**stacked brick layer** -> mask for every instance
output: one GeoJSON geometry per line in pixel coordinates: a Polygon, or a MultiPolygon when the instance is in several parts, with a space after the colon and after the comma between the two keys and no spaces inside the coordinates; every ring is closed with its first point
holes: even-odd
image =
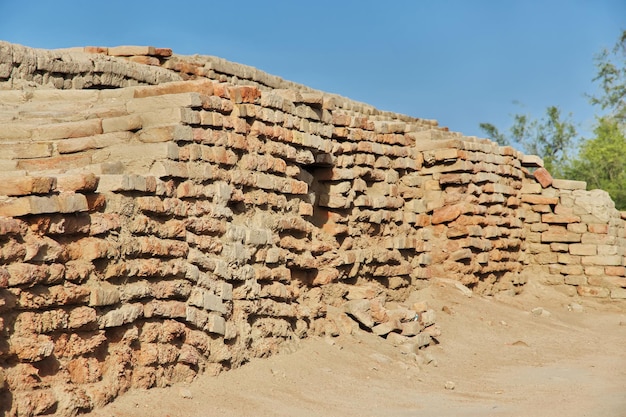
{"type": "Polygon", "coordinates": [[[436,122],[397,115],[278,79],[251,68],[210,57],[173,57],[170,50],[147,47],[92,48],[46,52],[0,43],[0,104],[0,372],[1,409],[11,415],[72,414],[104,404],[131,386],[150,387],[193,378],[198,371],[215,373],[279,350],[287,341],[313,334],[337,334],[351,317],[378,334],[418,348],[439,335],[428,309],[396,307],[431,277],[454,278],[480,292],[518,291],[530,271],[579,294],[624,299],[624,221],[608,201],[574,182],[553,180],[541,168],[531,172],[541,162],[486,140],[464,137],[437,126],[436,122]],[[426,312],[427,321],[401,322],[426,312]]]}

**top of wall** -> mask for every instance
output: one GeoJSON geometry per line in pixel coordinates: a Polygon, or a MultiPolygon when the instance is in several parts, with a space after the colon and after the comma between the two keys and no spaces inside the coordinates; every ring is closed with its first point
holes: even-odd
{"type": "MultiPolygon", "coordinates": [[[[100,89],[161,84],[167,82],[203,78],[239,85],[251,85],[263,90],[289,90],[298,95],[306,102],[307,94],[322,92],[301,84],[286,80],[249,66],[228,61],[219,57],[198,55],[188,56],[173,54],[171,49],[148,46],[82,47],[48,50],[32,48],[0,41],[0,90],[32,88],[77,89],[100,89]]],[[[325,105],[340,109],[348,113],[364,115],[373,120],[395,120],[426,128],[447,131],[446,127],[440,127],[435,120],[422,119],[377,109],[373,106],[346,98],[339,95],[323,92],[325,105]]]]}

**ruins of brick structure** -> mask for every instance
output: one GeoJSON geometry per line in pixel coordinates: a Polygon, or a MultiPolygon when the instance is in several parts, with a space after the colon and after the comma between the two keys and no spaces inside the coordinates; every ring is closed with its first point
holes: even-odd
{"type": "Polygon", "coordinates": [[[335,335],[362,326],[409,350],[424,347],[438,334],[432,311],[414,299],[414,291],[436,278],[454,279],[480,293],[518,292],[530,275],[573,295],[601,297],[619,302],[626,298],[626,215],[617,211],[605,191],[586,191],[584,182],[552,179],[539,159],[489,141],[453,133],[434,122],[395,114],[274,77],[256,69],[210,57],[173,56],[171,50],[148,47],[86,48],[46,51],[0,42],[0,412],[7,416],[72,415],[103,405],[131,387],[150,387],[190,380],[199,372],[216,373],[279,350],[286,342],[313,335],[335,335]]]}

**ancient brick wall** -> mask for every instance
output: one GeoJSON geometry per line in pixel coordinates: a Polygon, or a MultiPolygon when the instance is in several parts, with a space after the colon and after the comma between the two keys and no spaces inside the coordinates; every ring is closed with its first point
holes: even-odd
{"type": "Polygon", "coordinates": [[[336,334],[359,325],[415,351],[440,334],[431,311],[411,295],[434,278],[453,278],[481,293],[519,292],[531,272],[578,294],[624,299],[624,220],[607,199],[575,182],[551,179],[538,159],[491,142],[450,132],[431,121],[381,111],[367,105],[291,83],[250,68],[211,57],[179,57],[164,49],[145,47],[91,48],[45,52],[0,42],[0,386],[1,410],[9,415],[74,414],[104,404],[131,386],[147,388],[190,379],[199,372],[218,372],[278,351],[291,341],[311,335],[336,334]]]}
{"type": "Polygon", "coordinates": [[[536,172],[539,182],[526,182],[522,188],[522,210],[520,214],[524,218],[526,239],[525,253],[526,273],[534,276],[546,283],[556,286],[569,295],[576,294],[601,298],[622,299],[626,298],[626,269],[625,265],[626,245],[626,230],[625,213],[617,211],[607,192],[600,190],[586,191],[586,183],[577,181],[553,179],[546,170],[541,169],[536,172]]]}

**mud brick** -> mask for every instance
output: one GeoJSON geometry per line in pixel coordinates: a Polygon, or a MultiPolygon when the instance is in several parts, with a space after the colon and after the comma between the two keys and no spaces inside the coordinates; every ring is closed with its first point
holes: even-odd
{"type": "Polygon", "coordinates": [[[570,190],[585,190],[587,185],[585,181],[580,181],[560,179],[553,179],[552,186],[557,189],[570,190]]]}
{"type": "Polygon", "coordinates": [[[135,98],[142,98],[172,94],[195,92],[201,94],[201,99],[205,99],[212,95],[214,82],[207,79],[197,79],[199,80],[178,81],[152,86],[146,86],[134,87],[133,96],[135,98]]]}
{"type": "Polygon", "coordinates": [[[108,312],[98,317],[98,328],[103,329],[121,326],[125,324],[132,323],[144,315],[144,306],[139,303],[135,303],[131,304],[125,304],[116,309],[108,311],[108,312]]]}
{"type": "Polygon", "coordinates": [[[595,256],[582,256],[581,261],[582,265],[596,265],[601,266],[599,265],[608,266],[623,266],[624,258],[620,255],[597,255],[595,256]]]}
{"type": "Polygon", "coordinates": [[[540,183],[543,188],[547,188],[547,187],[551,186],[552,182],[553,182],[553,178],[549,172],[544,168],[542,167],[543,168],[538,168],[533,174],[534,178],[540,183]]]}
{"type": "Polygon", "coordinates": [[[313,214],[313,205],[308,203],[302,202],[300,202],[299,205],[298,214],[302,216],[312,216],[313,214]]]}
{"type": "Polygon", "coordinates": [[[36,284],[45,282],[49,275],[47,267],[44,265],[36,265],[24,263],[14,263],[6,266],[5,268],[9,275],[8,280],[8,286],[12,287],[17,286],[32,286],[36,284]]]}
{"type": "Polygon", "coordinates": [[[170,57],[172,54],[172,49],[170,48],[160,48],[156,47],[155,46],[153,55],[155,56],[166,57],[170,57]]]}
{"type": "Polygon", "coordinates": [[[140,118],[142,126],[144,130],[151,127],[155,127],[167,125],[175,125],[179,124],[196,125],[200,124],[200,111],[197,111],[190,108],[182,107],[176,107],[174,108],[169,108],[141,113],[140,118]]]}
{"type": "Polygon", "coordinates": [[[128,191],[148,191],[148,185],[145,177],[138,175],[101,175],[99,178],[98,192],[101,193],[107,192],[128,191]]]}
{"type": "Polygon", "coordinates": [[[464,211],[464,207],[460,204],[455,204],[457,205],[447,206],[442,208],[434,211],[432,217],[431,221],[433,225],[438,224],[451,222],[460,216],[464,211]]]}
{"type": "Polygon", "coordinates": [[[583,234],[587,232],[587,225],[584,223],[572,223],[566,225],[567,230],[572,232],[579,233],[583,234]]]}
{"type": "Polygon", "coordinates": [[[559,227],[551,227],[549,230],[541,233],[541,242],[546,243],[556,242],[571,243],[577,243],[581,242],[581,234],[567,231],[565,228],[559,227]]]}
{"type": "Polygon", "coordinates": [[[83,212],[88,211],[88,205],[87,200],[85,196],[81,194],[70,192],[61,192],[57,197],[58,205],[60,213],[72,213],[83,212]]]}
{"type": "Polygon", "coordinates": [[[83,138],[65,139],[62,141],[56,143],[57,151],[61,154],[65,154],[86,151],[93,149],[99,149],[114,145],[125,144],[129,142],[133,137],[132,132],[121,131],[119,132],[112,132],[83,138]]]}
{"type": "MultiPolygon", "coordinates": [[[[585,271],[582,265],[558,265],[558,271],[554,271],[554,273],[560,273],[564,275],[580,276],[585,274],[585,271]]],[[[580,284],[575,284],[578,285],[582,285],[580,284]]]]}
{"type": "Polygon", "coordinates": [[[182,258],[186,257],[189,249],[187,244],[184,242],[168,239],[159,239],[155,237],[150,236],[146,237],[138,237],[133,239],[131,244],[130,244],[125,248],[127,255],[137,255],[157,257],[175,257],[182,258]]]}
{"type": "Polygon", "coordinates": [[[129,113],[138,113],[156,111],[160,111],[167,108],[178,107],[193,107],[198,108],[202,107],[202,100],[199,93],[191,92],[187,93],[181,93],[169,94],[161,96],[156,96],[132,99],[125,105],[129,113]]]}
{"type": "Polygon", "coordinates": [[[587,296],[601,298],[606,298],[610,296],[610,290],[606,288],[589,286],[583,285],[577,286],[577,291],[578,295],[583,296],[587,296]]]}
{"type": "Polygon", "coordinates": [[[607,234],[609,230],[609,228],[608,224],[603,224],[591,223],[587,225],[589,233],[603,234],[607,234]]]}
{"type": "Polygon", "coordinates": [[[542,190],[542,188],[541,184],[537,183],[524,183],[520,191],[521,194],[540,194],[542,190]]]}
{"type": "Polygon", "coordinates": [[[201,150],[202,154],[202,159],[206,161],[226,165],[232,165],[236,164],[238,160],[238,156],[234,152],[229,149],[222,147],[211,147],[203,146],[201,150]]]}
{"type": "Polygon", "coordinates": [[[90,119],[81,121],[59,123],[43,125],[33,128],[31,137],[35,141],[74,138],[91,136],[103,133],[102,128],[102,119],[90,119]]]}
{"type": "Polygon", "coordinates": [[[610,294],[610,298],[615,299],[626,299],[626,289],[624,288],[612,288],[610,294]]]}
{"type": "Polygon", "coordinates": [[[250,86],[239,86],[235,87],[229,87],[228,91],[230,99],[235,103],[255,103],[262,95],[261,91],[258,88],[250,86]]]}
{"type": "Polygon", "coordinates": [[[474,169],[474,163],[468,161],[462,160],[458,160],[451,164],[436,164],[431,166],[423,167],[421,171],[424,174],[442,173],[457,172],[472,172],[474,169]]]}
{"type": "Polygon", "coordinates": [[[606,275],[611,276],[626,277],[626,266],[608,266],[606,267],[605,268],[605,273],[606,275]]]}
{"type": "Polygon", "coordinates": [[[530,167],[544,167],[544,163],[542,159],[539,156],[535,155],[523,155],[521,163],[523,166],[530,167]]]}
{"type": "Polygon", "coordinates": [[[84,53],[99,54],[103,54],[107,55],[108,53],[108,47],[92,46],[87,46],[83,48],[84,53]]]}
{"type": "Polygon", "coordinates": [[[578,223],[582,220],[579,216],[573,215],[560,215],[548,213],[542,215],[542,222],[550,224],[561,224],[578,223]]]}
{"type": "Polygon", "coordinates": [[[149,56],[131,56],[127,58],[129,61],[134,62],[140,64],[156,66],[160,66],[160,61],[158,58],[149,56]]]}
{"type": "Polygon", "coordinates": [[[60,175],[56,177],[56,190],[63,192],[92,192],[97,189],[99,178],[92,174],[67,174],[65,175],[60,175]]]}
{"type": "Polygon", "coordinates": [[[102,194],[86,194],[85,197],[87,201],[88,211],[90,212],[99,211],[103,209],[106,204],[106,197],[102,194]]]}
{"type": "Polygon", "coordinates": [[[584,244],[574,243],[569,245],[569,253],[573,255],[581,255],[586,256],[593,255],[597,255],[597,245],[589,244],[584,244]]]}
{"type": "MultiPolygon", "coordinates": [[[[37,143],[13,143],[15,144],[4,143],[0,146],[0,150],[2,154],[2,159],[19,159],[42,158],[46,158],[52,156],[53,152],[53,144],[49,142],[39,142],[37,143]]],[[[1,137],[6,135],[0,135],[1,137]]]]}
{"type": "Polygon", "coordinates": [[[131,114],[133,115],[128,115],[110,118],[106,118],[102,120],[102,125],[103,133],[115,132],[124,131],[133,131],[141,129],[142,125],[142,120],[141,116],[136,114],[131,114]]]}
{"type": "Polygon", "coordinates": [[[523,203],[528,203],[534,205],[554,205],[558,204],[559,197],[549,197],[541,195],[527,194],[522,195],[521,199],[523,203]]]}
{"type": "MultiPolygon", "coordinates": [[[[160,178],[172,177],[179,178],[191,178],[190,172],[188,168],[191,164],[189,165],[185,163],[172,161],[160,161],[154,163],[150,169],[150,175],[160,178]]],[[[195,175],[199,175],[202,173],[199,172],[195,175]]],[[[207,177],[212,179],[212,176],[207,177]]]]}
{"type": "Polygon", "coordinates": [[[143,55],[147,56],[151,55],[155,55],[156,51],[154,47],[150,46],[125,46],[109,47],[108,50],[108,56],[139,56],[143,55]]]}
{"type": "Polygon", "coordinates": [[[582,235],[581,243],[589,244],[606,245],[613,245],[617,244],[617,239],[615,236],[600,234],[587,233],[582,235]]]}
{"type": "Polygon", "coordinates": [[[57,181],[53,178],[43,177],[21,177],[17,178],[7,178],[0,181],[0,195],[13,196],[22,196],[32,194],[48,194],[54,187],[57,181]]]}
{"type": "Polygon", "coordinates": [[[28,197],[11,198],[0,200],[0,215],[8,217],[17,217],[30,214],[53,213],[59,212],[60,208],[58,198],[55,196],[48,197],[26,196],[28,197]]]}
{"type": "Polygon", "coordinates": [[[306,182],[302,181],[294,180],[289,180],[288,183],[288,194],[304,195],[308,193],[309,191],[309,186],[306,182]]]}
{"type": "Polygon", "coordinates": [[[615,255],[620,254],[620,249],[618,246],[614,245],[598,245],[597,248],[597,254],[600,255],[615,255]]]}
{"type": "Polygon", "coordinates": [[[61,170],[66,171],[73,168],[85,167],[91,164],[93,159],[88,155],[82,154],[77,154],[63,155],[47,158],[23,160],[18,161],[16,168],[32,172],[54,170],[61,170]]]}
{"type": "Polygon", "coordinates": [[[103,282],[96,286],[91,286],[90,291],[89,306],[101,306],[114,305],[120,302],[121,299],[119,290],[116,286],[103,282]]]}
{"type": "Polygon", "coordinates": [[[187,303],[190,305],[201,308],[208,311],[213,311],[218,312],[223,314],[226,313],[226,307],[222,301],[222,298],[216,295],[212,292],[205,289],[199,288],[194,288],[189,296],[187,303]]]}
{"type": "Polygon", "coordinates": [[[587,233],[587,225],[584,223],[571,223],[567,225],[567,229],[571,232],[583,234],[583,233],[587,233]]]}

